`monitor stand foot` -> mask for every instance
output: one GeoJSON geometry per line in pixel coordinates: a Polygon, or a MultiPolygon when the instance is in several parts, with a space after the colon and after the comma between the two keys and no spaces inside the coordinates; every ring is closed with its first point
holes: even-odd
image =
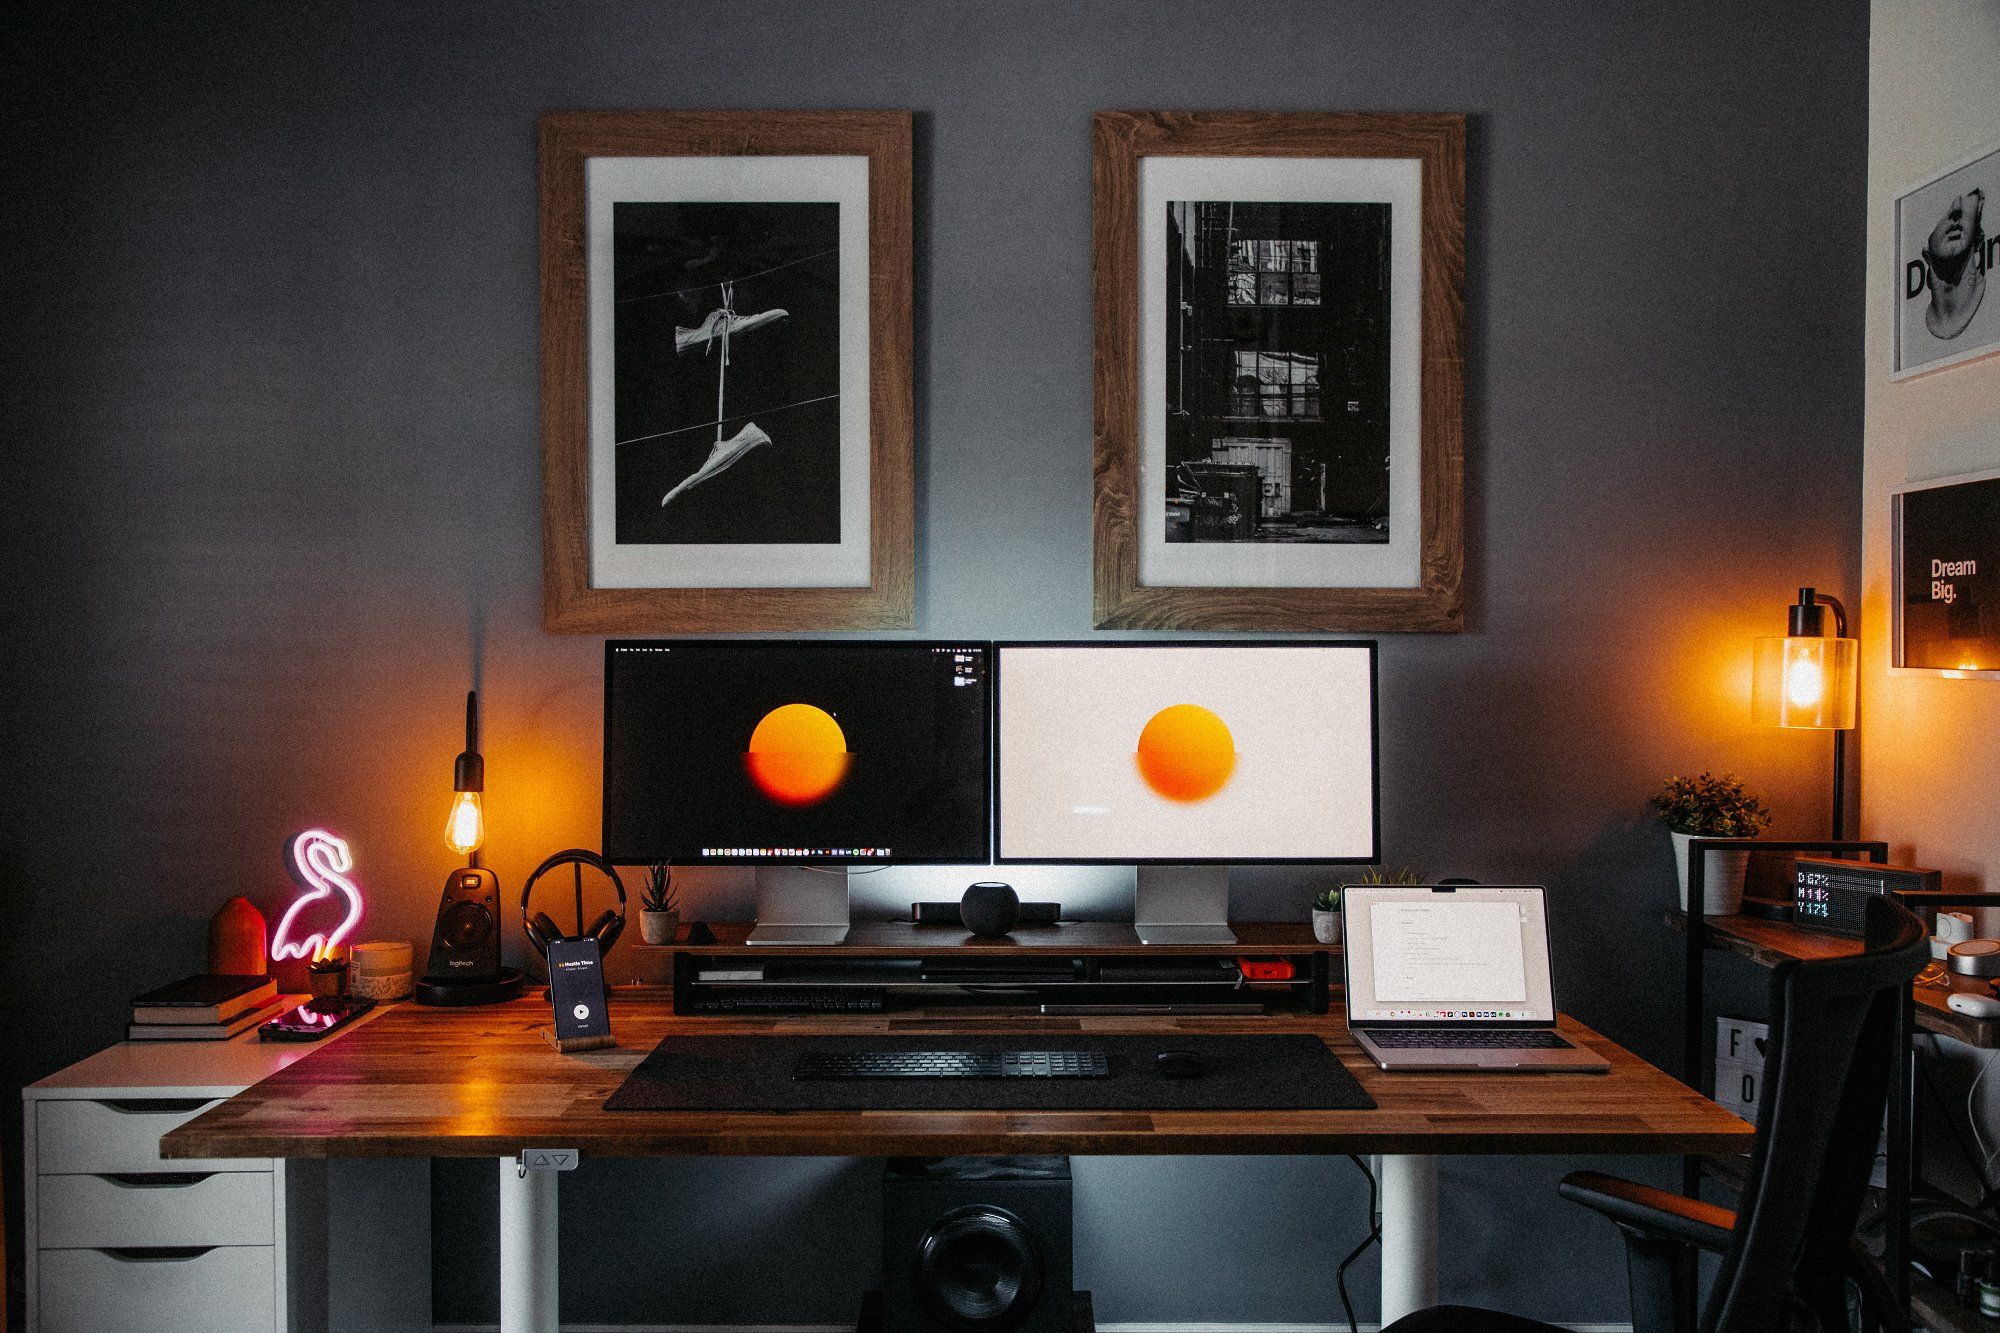
{"type": "Polygon", "coordinates": [[[1134,925],[1141,943],[1156,945],[1229,945],[1238,942],[1228,925],[1229,890],[1227,865],[1140,865],[1136,871],[1134,925]]]}
{"type": "Polygon", "coordinates": [[[759,866],[756,870],[757,899],[756,920],[746,942],[753,946],[836,946],[846,941],[850,923],[847,870],[843,867],[793,866],[759,866]]]}

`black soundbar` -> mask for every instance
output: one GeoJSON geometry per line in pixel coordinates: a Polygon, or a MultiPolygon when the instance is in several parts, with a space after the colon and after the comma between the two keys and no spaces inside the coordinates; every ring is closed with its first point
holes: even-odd
{"type": "MultiPolygon", "coordinates": [[[[913,923],[923,925],[963,926],[959,902],[934,902],[913,902],[911,917],[913,923]]],[[[1058,924],[1061,916],[1060,904],[1048,902],[1021,902],[1019,906],[1018,926],[1044,926],[1058,924]]]]}

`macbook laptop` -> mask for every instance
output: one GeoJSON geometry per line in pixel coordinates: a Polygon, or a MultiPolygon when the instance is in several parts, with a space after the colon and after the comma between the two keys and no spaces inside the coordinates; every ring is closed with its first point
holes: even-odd
{"type": "Polygon", "coordinates": [[[1606,1072],[1608,1061],[1557,1034],[1544,888],[1538,886],[1432,886],[1350,886],[1343,893],[1343,961],[1348,1025],[1359,1043],[1383,1070],[1491,1069],[1572,1072],[1606,1072]]]}

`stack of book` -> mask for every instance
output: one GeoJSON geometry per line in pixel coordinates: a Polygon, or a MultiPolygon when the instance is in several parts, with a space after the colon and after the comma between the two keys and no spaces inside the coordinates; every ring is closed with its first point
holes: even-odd
{"type": "Polygon", "coordinates": [[[279,1014],[286,1006],[272,977],[261,975],[209,975],[193,976],[134,998],[128,1040],[224,1040],[279,1014]]]}

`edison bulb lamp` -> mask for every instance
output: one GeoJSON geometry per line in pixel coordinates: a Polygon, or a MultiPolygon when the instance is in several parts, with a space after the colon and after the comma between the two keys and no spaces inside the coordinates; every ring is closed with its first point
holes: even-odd
{"type": "Polygon", "coordinates": [[[484,825],[480,791],[461,791],[456,793],[446,827],[446,840],[453,851],[462,856],[475,852],[484,841],[484,825]]]}
{"type": "Polygon", "coordinates": [[[1753,717],[1761,724],[1792,729],[1830,730],[1834,732],[1834,799],[1833,838],[1845,837],[1845,732],[1857,724],[1858,642],[1848,636],[1847,614],[1837,598],[1819,596],[1813,588],[1801,588],[1798,602],[1789,608],[1787,634],[1757,639],[1753,680],[1753,717]],[[1834,634],[1827,636],[1825,610],[1834,611],[1834,634]]]}
{"type": "Polygon", "coordinates": [[[478,751],[478,716],[477,693],[468,692],[466,711],[466,749],[456,757],[454,768],[454,797],[445,832],[447,844],[458,854],[472,859],[473,864],[477,865],[477,852],[484,839],[483,794],[483,758],[478,751]]]}

